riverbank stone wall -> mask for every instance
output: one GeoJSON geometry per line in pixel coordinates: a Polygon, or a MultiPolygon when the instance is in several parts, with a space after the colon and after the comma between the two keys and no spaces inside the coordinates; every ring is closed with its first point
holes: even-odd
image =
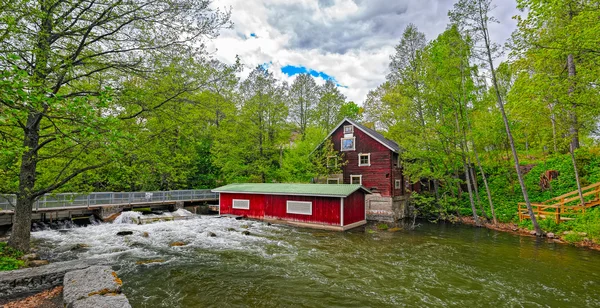
{"type": "Polygon", "coordinates": [[[0,272],[0,298],[6,298],[17,297],[26,294],[30,294],[62,285],[65,274],[70,271],[83,269],[95,265],[102,264],[101,260],[75,260],[71,261],[53,263],[44,266],[3,272],[0,272]]]}

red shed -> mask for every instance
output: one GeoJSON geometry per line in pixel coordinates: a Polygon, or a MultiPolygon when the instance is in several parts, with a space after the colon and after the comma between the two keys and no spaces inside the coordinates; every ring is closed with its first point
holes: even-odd
{"type": "Polygon", "coordinates": [[[220,215],[228,214],[279,223],[284,223],[298,226],[343,231],[362,225],[366,223],[365,206],[365,194],[371,193],[362,186],[357,184],[305,184],[271,183],[247,183],[245,184],[231,184],[214,189],[211,191],[219,193],[219,205],[220,215]]]}

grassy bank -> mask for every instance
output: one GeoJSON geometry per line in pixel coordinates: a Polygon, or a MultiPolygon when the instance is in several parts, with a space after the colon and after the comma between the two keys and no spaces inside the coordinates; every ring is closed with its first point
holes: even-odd
{"type": "MultiPolygon", "coordinates": [[[[523,157],[521,165],[526,172],[524,178],[531,202],[541,202],[577,189],[571,157],[567,154],[547,156],[539,154],[523,157]],[[550,186],[545,190],[540,184],[540,176],[548,171],[554,171],[558,172],[558,177],[550,181],[550,186]]],[[[514,229],[518,227],[525,230],[531,230],[532,226],[529,220],[519,222],[517,211],[517,204],[524,201],[514,167],[510,160],[484,160],[484,169],[486,173],[498,221],[511,226],[506,229],[514,229]]],[[[576,219],[558,224],[552,219],[539,220],[540,225],[544,231],[553,233],[568,242],[592,241],[596,243],[600,243],[600,206],[577,216],[576,219]]],[[[436,200],[433,195],[425,193],[415,196],[415,203],[421,217],[431,219],[456,220],[457,216],[468,217],[472,215],[468,194],[464,191],[458,196],[453,197],[447,192],[443,199],[436,200]]],[[[581,149],[576,152],[576,160],[581,181],[583,187],[600,181],[600,148],[596,147],[589,149],[581,149]]],[[[478,173],[477,178],[481,203],[484,207],[485,215],[478,204],[478,215],[492,217],[482,177],[478,173]]]]}

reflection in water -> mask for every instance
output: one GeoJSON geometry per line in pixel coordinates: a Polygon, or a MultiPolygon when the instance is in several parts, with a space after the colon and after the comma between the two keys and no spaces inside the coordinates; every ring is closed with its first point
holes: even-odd
{"type": "Polygon", "coordinates": [[[79,258],[103,258],[113,261],[124,282],[124,290],[134,307],[193,307],[216,306],[289,307],[389,307],[396,306],[463,307],[467,306],[534,307],[600,307],[600,253],[532,238],[461,226],[424,224],[414,231],[368,233],[361,229],[343,233],[301,229],[255,222],[205,216],[200,218],[181,221],[160,222],[146,225],[108,224],[74,229],[70,232],[42,231],[33,234],[41,251],[56,260],[79,258]],[[163,259],[165,263],[136,264],[139,260],[163,259]],[[132,235],[121,237],[115,234],[123,230],[134,231],[132,235]],[[186,245],[174,247],[169,245],[177,241],[186,245]],[[244,235],[241,231],[249,231],[251,235],[244,235]]]}

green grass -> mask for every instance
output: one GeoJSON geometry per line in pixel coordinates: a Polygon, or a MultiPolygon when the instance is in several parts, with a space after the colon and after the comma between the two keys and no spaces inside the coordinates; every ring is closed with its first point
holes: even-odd
{"type": "MultiPolygon", "coordinates": [[[[551,218],[540,220],[537,221],[544,232],[551,232],[561,236],[565,240],[569,242],[577,242],[582,240],[586,237],[597,242],[600,241],[600,206],[587,211],[584,215],[579,215],[576,219],[558,224],[551,218]],[[568,234],[562,235],[566,231],[573,231],[568,234]],[[579,233],[586,233],[585,237],[579,233]]],[[[530,220],[525,220],[519,223],[519,227],[534,230],[530,220]]]]}
{"type": "Polygon", "coordinates": [[[8,246],[6,242],[0,242],[0,271],[7,271],[17,269],[25,266],[25,262],[18,259],[23,256],[23,252],[12,248],[8,246]]]}

